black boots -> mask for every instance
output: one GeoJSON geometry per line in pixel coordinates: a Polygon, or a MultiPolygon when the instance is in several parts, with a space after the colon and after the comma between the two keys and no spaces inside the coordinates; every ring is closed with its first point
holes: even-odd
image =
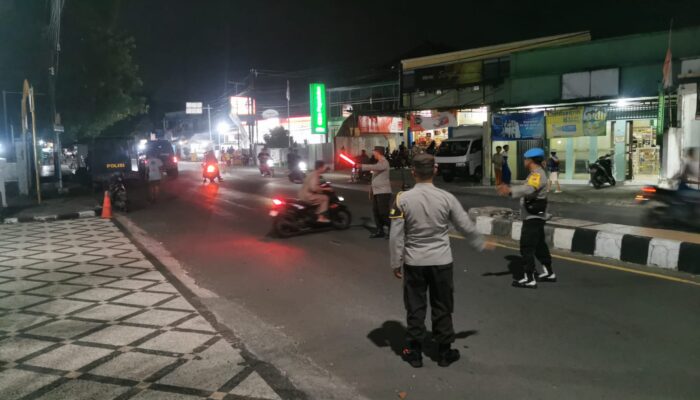
{"type": "Polygon", "coordinates": [[[410,364],[413,368],[419,368],[423,366],[422,357],[422,347],[420,343],[414,342],[410,342],[408,347],[404,348],[402,352],[402,356],[403,360],[410,364]]]}
{"type": "Polygon", "coordinates": [[[438,349],[439,353],[438,365],[441,367],[446,367],[450,365],[460,359],[460,354],[459,350],[451,348],[451,344],[440,344],[438,349]]]}
{"type": "MultiPolygon", "coordinates": [[[[402,359],[415,368],[419,368],[423,366],[422,355],[422,348],[420,343],[411,342],[407,347],[403,349],[402,355],[402,359]]],[[[451,344],[442,344],[438,346],[438,365],[441,367],[447,367],[461,358],[459,350],[451,348],[451,344]]]]}

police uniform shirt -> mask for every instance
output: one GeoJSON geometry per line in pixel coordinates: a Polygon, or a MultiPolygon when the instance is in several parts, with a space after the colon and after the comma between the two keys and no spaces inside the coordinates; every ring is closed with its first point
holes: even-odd
{"type": "Polygon", "coordinates": [[[520,207],[521,217],[526,220],[529,219],[547,219],[548,217],[546,210],[541,214],[530,214],[525,207],[525,199],[531,199],[546,200],[548,194],[546,189],[548,178],[543,168],[537,167],[528,175],[526,181],[523,185],[512,187],[511,192],[512,197],[520,197],[520,207]]]}
{"type": "Polygon", "coordinates": [[[390,266],[395,269],[401,267],[405,264],[413,266],[433,266],[449,264],[453,262],[449,236],[450,222],[458,232],[463,234],[471,246],[478,250],[482,250],[484,245],[483,236],[477,232],[474,224],[457,199],[449,192],[436,188],[432,183],[417,183],[413,189],[397,194],[390,216],[392,221],[390,241],[390,266]]]}

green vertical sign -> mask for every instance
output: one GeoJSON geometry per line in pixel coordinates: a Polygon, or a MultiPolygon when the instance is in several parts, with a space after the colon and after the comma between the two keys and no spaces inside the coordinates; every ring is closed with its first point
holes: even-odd
{"type": "Polygon", "coordinates": [[[326,101],[325,84],[319,83],[313,83],[309,85],[310,97],[310,106],[311,128],[311,132],[314,134],[327,134],[327,124],[326,101]]]}

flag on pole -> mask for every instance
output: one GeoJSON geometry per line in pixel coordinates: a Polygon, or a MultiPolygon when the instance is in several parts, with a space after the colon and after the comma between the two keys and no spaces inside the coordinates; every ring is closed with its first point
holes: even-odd
{"type": "Polygon", "coordinates": [[[666,57],[663,66],[663,86],[665,90],[671,87],[673,83],[672,72],[672,54],[670,46],[667,50],[666,57]]]}
{"type": "Polygon", "coordinates": [[[673,21],[671,21],[671,26],[669,32],[668,45],[666,54],[663,66],[663,80],[662,84],[664,89],[667,89],[671,87],[673,83],[672,70],[672,56],[671,43],[672,27],[673,21]]]}
{"type": "Polygon", "coordinates": [[[290,99],[290,91],[289,80],[287,80],[286,95],[286,99],[289,103],[290,99]]]}

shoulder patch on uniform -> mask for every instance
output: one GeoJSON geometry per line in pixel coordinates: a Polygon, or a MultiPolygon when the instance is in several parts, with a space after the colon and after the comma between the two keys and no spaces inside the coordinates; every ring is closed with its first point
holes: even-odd
{"type": "Polygon", "coordinates": [[[399,205],[399,201],[400,197],[403,192],[398,192],[394,199],[389,215],[390,220],[391,219],[402,219],[404,218],[404,214],[403,210],[399,205]]]}
{"type": "Polygon", "coordinates": [[[527,185],[531,186],[535,189],[540,189],[541,177],[539,173],[534,172],[529,175],[527,182],[527,185]]]}

